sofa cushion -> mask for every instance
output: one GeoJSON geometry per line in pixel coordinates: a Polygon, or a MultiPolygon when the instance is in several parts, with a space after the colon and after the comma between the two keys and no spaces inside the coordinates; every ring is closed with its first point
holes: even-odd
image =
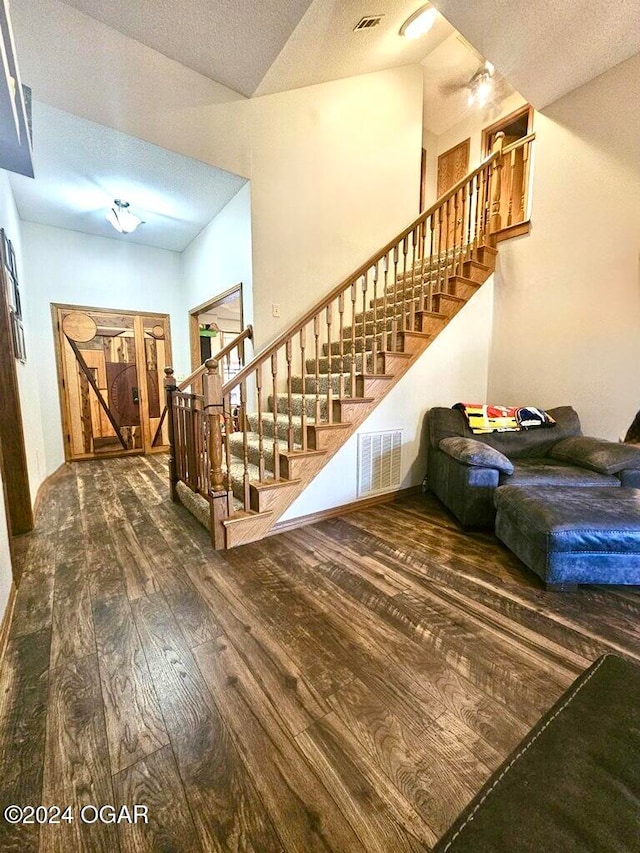
{"type": "Polygon", "coordinates": [[[626,469],[640,469],[640,449],[627,445],[594,438],[579,436],[564,438],[552,448],[549,455],[554,459],[583,467],[604,474],[613,474],[626,469]]]}
{"type": "Polygon", "coordinates": [[[546,410],[556,422],[556,426],[547,429],[533,430],[511,433],[496,433],[485,435],[474,435],[471,431],[464,415],[459,410],[441,407],[435,407],[429,410],[427,417],[427,436],[430,446],[437,448],[442,438],[457,437],[470,438],[488,445],[499,451],[510,459],[527,458],[537,458],[546,456],[552,447],[560,440],[567,437],[581,435],[580,421],[574,409],[570,405],[546,410]]]}
{"type": "Polygon", "coordinates": [[[620,487],[620,480],[614,476],[599,473],[573,465],[569,465],[547,459],[527,459],[514,462],[514,471],[512,475],[500,474],[500,485],[507,485],[534,487],[549,486],[607,486],[620,487]]]}
{"type": "Polygon", "coordinates": [[[451,437],[440,440],[439,447],[442,451],[454,459],[468,465],[477,467],[492,468],[507,474],[512,474],[514,470],[513,463],[503,454],[487,444],[476,440],[460,437],[451,437]]]}

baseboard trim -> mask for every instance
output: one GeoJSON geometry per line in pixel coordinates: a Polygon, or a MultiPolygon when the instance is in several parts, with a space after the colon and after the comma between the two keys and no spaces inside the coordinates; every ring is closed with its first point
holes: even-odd
{"type": "Polygon", "coordinates": [[[528,234],[530,232],[531,224],[530,220],[525,220],[525,221],[506,226],[495,233],[496,242],[499,243],[509,239],[528,234]]]}
{"type": "Polygon", "coordinates": [[[342,505],[281,522],[272,527],[267,535],[269,536],[289,531],[305,526],[377,505],[391,502],[415,494],[421,493],[422,489],[421,485],[414,486],[358,500],[342,505]]]}
{"type": "Polygon", "coordinates": [[[40,484],[37,491],[33,506],[34,523],[41,503],[52,481],[65,467],[67,463],[65,462],[60,465],[56,470],[46,477],[40,484]]]}
{"type": "Polygon", "coordinates": [[[5,658],[15,606],[17,593],[17,586],[12,582],[10,593],[0,627],[0,675],[2,674],[5,658]]]}

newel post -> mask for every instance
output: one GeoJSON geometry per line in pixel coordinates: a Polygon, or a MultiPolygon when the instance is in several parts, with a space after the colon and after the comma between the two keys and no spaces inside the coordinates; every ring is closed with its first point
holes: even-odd
{"type": "Polygon", "coordinates": [[[228,517],[228,497],[223,468],[223,442],[221,418],[223,410],[222,383],[218,360],[210,359],[205,362],[207,371],[204,377],[205,412],[208,419],[209,428],[208,433],[208,451],[210,467],[210,487],[209,491],[210,505],[210,532],[212,545],[217,549],[225,548],[225,531],[223,520],[228,517]]]}
{"type": "Polygon", "coordinates": [[[502,153],[505,134],[500,130],[496,135],[491,152],[499,154],[493,162],[491,186],[491,205],[489,229],[489,238],[492,245],[495,245],[496,240],[495,235],[502,227],[501,216],[500,212],[502,185],[501,173],[503,166],[503,162],[502,153]]]}
{"type": "Polygon", "coordinates": [[[164,368],[164,385],[166,400],[167,421],[169,442],[169,465],[170,493],[172,501],[176,502],[178,500],[176,490],[178,479],[176,461],[176,453],[174,431],[174,418],[173,395],[177,387],[173,368],[169,366],[164,368]]]}

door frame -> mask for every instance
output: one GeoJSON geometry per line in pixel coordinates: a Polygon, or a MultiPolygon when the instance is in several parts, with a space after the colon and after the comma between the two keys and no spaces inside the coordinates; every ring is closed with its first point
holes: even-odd
{"type": "Polygon", "coordinates": [[[245,329],[244,320],[243,291],[243,284],[241,282],[195,307],[188,312],[191,368],[194,372],[201,364],[199,326],[198,315],[214,308],[217,304],[227,299],[236,292],[240,295],[240,319],[241,331],[245,329]]]}
{"type": "Polygon", "coordinates": [[[165,341],[167,362],[171,365],[172,357],[170,315],[165,313],[124,309],[107,308],[61,303],[51,303],[51,308],[58,389],[63,436],[65,462],[88,460],[113,456],[127,456],[147,454],[153,452],[160,452],[164,447],[152,447],[150,425],[146,414],[148,403],[148,396],[146,370],[139,370],[140,388],[142,447],[130,450],[122,450],[112,454],[92,454],[84,456],[72,456],[70,445],[71,423],[71,414],[69,410],[69,403],[64,384],[64,365],[62,345],[62,333],[58,317],[58,310],[86,311],[113,314],[128,315],[134,317],[134,334],[137,366],[144,364],[144,350],[142,346],[143,340],[138,333],[143,329],[142,322],[143,317],[166,319],[166,336],[165,341]]]}
{"type": "Polygon", "coordinates": [[[528,114],[527,125],[527,135],[531,133],[533,129],[534,108],[529,104],[525,104],[511,113],[499,119],[482,130],[481,139],[481,150],[483,158],[489,156],[491,153],[490,139],[493,133],[503,129],[524,115],[528,114]]]}

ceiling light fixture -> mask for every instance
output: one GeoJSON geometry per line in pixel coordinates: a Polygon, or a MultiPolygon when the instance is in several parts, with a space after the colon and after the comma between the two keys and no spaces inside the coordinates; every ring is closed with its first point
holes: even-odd
{"type": "Polygon", "coordinates": [[[491,94],[492,86],[491,72],[489,68],[485,67],[476,73],[469,83],[469,95],[468,102],[470,107],[476,104],[482,108],[487,102],[491,94]]]}
{"type": "Polygon", "coordinates": [[[116,198],[113,203],[113,207],[108,210],[105,217],[108,222],[120,233],[128,234],[133,232],[143,222],[140,218],[129,210],[130,204],[127,202],[116,198]]]}
{"type": "Polygon", "coordinates": [[[410,39],[416,39],[424,35],[430,31],[434,24],[438,13],[436,9],[429,5],[422,7],[415,12],[405,21],[400,30],[400,35],[410,39]]]}

